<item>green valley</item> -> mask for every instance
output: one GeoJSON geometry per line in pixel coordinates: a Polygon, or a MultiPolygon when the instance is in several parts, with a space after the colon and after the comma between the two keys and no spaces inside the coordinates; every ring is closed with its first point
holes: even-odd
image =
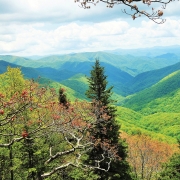
{"type": "Polygon", "coordinates": [[[117,120],[121,125],[121,129],[129,134],[134,134],[141,133],[146,134],[154,138],[171,143],[175,143],[177,138],[180,138],[180,121],[179,117],[180,109],[180,65],[179,58],[175,59],[177,55],[170,54],[162,55],[155,57],[134,57],[131,55],[119,55],[102,52],[98,52],[94,53],[83,53],[64,55],[57,55],[41,58],[37,60],[31,60],[27,58],[21,58],[13,56],[0,56],[3,61],[0,61],[0,73],[5,73],[7,66],[16,67],[20,67],[25,77],[37,81],[44,86],[49,86],[55,88],[57,92],[60,86],[66,89],[66,94],[69,100],[73,101],[77,98],[81,100],[88,100],[85,95],[88,85],[86,76],[89,76],[89,72],[93,64],[94,58],[98,58],[102,61],[101,65],[105,67],[105,72],[108,78],[109,86],[113,86],[113,94],[112,98],[116,100],[117,110],[117,120]],[[167,60],[170,58],[171,62],[167,60]],[[137,68],[133,70],[134,66],[137,68]]]}

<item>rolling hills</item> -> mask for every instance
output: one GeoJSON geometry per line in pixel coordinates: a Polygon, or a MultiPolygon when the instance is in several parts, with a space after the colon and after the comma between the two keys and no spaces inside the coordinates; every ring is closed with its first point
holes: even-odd
{"type": "Polygon", "coordinates": [[[16,67],[20,67],[25,77],[30,78],[38,79],[38,82],[44,86],[48,85],[58,90],[60,86],[65,87],[68,98],[73,101],[77,98],[82,99],[86,99],[85,92],[88,86],[86,76],[88,76],[93,64],[95,58],[99,58],[102,66],[105,67],[105,72],[108,77],[109,86],[114,86],[113,91],[114,91],[113,98],[117,100],[119,106],[117,108],[117,119],[121,126],[121,130],[125,131],[130,134],[143,133],[147,134],[155,138],[172,143],[176,143],[176,138],[180,138],[180,76],[180,60],[178,55],[171,53],[163,54],[153,57],[152,56],[146,57],[141,56],[135,57],[131,55],[114,55],[102,52],[98,52],[94,53],[82,53],[66,55],[45,57],[37,60],[33,60],[26,58],[22,58],[11,56],[0,56],[0,73],[5,73],[7,66],[16,67]]]}
{"type": "Polygon", "coordinates": [[[132,94],[136,92],[138,92],[149,87],[150,87],[165,77],[174,72],[180,69],[180,62],[179,62],[169,66],[165,67],[160,69],[149,71],[142,73],[136,76],[129,81],[127,82],[126,86],[130,87],[131,92],[132,94]]]}
{"type": "Polygon", "coordinates": [[[172,73],[165,77],[157,83],[152,86],[149,88],[143,90],[131,96],[126,98],[124,102],[124,105],[129,108],[133,109],[137,111],[143,111],[144,108],[146,108],[146,106],[150,106],[148,104],[153,101],[157,101],[158,98],[166,98],[171,94],[170,98],[171,97],[175,96],[175,94],[179,91],[180,87],[180,70],[179,70],[172,73]]]}
{"type": "Polygon", "coordinates": [[[160,141],[162,141],[170,143],[177,143],[177,139],[179,139],[180,137],[180,130],[179,132],[180,126],[180,113],[157,113],[148,115],[144,115],[131,109],[120,106],[118,106],[117,109],[117,120],[121,126],[121,131],[123,131],[131,135],[138,134],[145,134],[151,137],[160,141]]]}
{"type": "Polygon", "coordinates": [[[131,49],[118,49],[106,51],[107,52],[120,55],[125,55],[127,54],[135,56],[142,56],[153,57],[160,56],[166,54],[174,54],[180,57],[180,46],[176,45],[177,46],[163,46],[163,47],[161,46],[157,47],[159,46],[149,48],[145,48],[131,49]]]}
{"type": "Polygon", "coordinates": [[[178,62],[180,62],[180,57],[175,54],[171,53],[172,54],[165,54],[160,56],[154,57],[150,57],[141,55],[137,56],[129,55],[120,55],[104,52],[83,52],[85,53],[80,53],[64,55],[54,55],[41,58],[37,60],[26,58],[8,55],[0,56],[0,60],[3,60],[8,62],[26,67],[31,67],[35,68],[44,67],[50,67],[56,69],[62,69],[63,65],[70,68],[70,64],[67,64],[73,62],[78,66],[79,63],[86,62],[92,62],[92,64],[97,57],[101,62],[104,62],[112,65],[124,71],[133,76],[135,76],[143,72],[144,72],[161,68],[172,65],[178,62]]]}

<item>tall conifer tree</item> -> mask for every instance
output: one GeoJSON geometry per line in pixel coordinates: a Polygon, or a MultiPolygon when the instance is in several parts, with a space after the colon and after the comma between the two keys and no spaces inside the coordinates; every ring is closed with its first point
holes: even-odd
{"type": "Polygon", "coordinates": [[[60,88],[59,91],[59,103],[68,109],[69,105],[65,92],[65,89],[64,88],[60,88]]]}
{"type": "MultiPolygon", "coordinates": [[[[115,119],[116,115],[116,108],[111,104],[114,102],[111,98],[112,94],[112,87],[107,88],[108,83],[107,78],[107,77],[104,73],[104,67],[101,67],[100,64],[99,60],[96,60],[94,65],[93,68],[90,73],[90,77],[88,79],[89,84],[89,88],[86,92],[86,96],[92,100],[94,100],[99,103],[98,104],[97,108],[100,108],[96,112],[97,122],[93,132],[92,133],[95,138],[100,140],[102,142],[108,140],[108,141],[112,146],[116,146],[118,150],[118,153],[117,153],[120,158],[116,161],[112,161],[111,164],[109,171],[107,172],[98,169],[94,171],[96,172],[94,173],[98,174],[101,180],[130,180],[132,179],[130,175],[130,168],[126,160],[127,153],[125,144],[124,143],[119,137],[119,131],[120,127],[116,121],[115,119]],[[104,111],[107,115],[109,117],[108,120],[103,119],[100,109],[105,109],[104,110],[104,111]]],[[[90,164],[95,165],[95,164],[94,160],[99,158],[100,159],[103,151],[101,146],[100,145],[97,147],[93,148],[93,149],[89,154],[89,158],[88,160],[90,164]]],[[[107,168],[107,164],[108,158],[107,161],[103,161],[103,163],[101,163],[101,167],[105,169],[107,168]]]]}

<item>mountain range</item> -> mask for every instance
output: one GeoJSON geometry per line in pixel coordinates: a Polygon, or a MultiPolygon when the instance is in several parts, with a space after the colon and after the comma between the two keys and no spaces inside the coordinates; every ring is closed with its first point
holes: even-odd
{"type": "Polygon", "coordinates": [[[88,87],[87,79],[86,77],[90,75],[90,71],[94,63],[95,59],[99,59],[101,64],[105,69],[105,73],[108,78],[109,86],[113,86],[113,98],[117,100],[118,109],[118,120],[122,125],[123,130],[130,133],[134,133],[133,127],[137,132],[137,128],[145,133],[150,134],[161,139],[169,139],[169,141],[174,142],[177,137],[180,137],[180,121],[179,117],[180,113],[180,57],[176,47],[174,50],[168,51],[164,54],[155,53],[154,55],[144,56],[146,51],[140,56],[134,56],[130,54],[126,55],[121,53],[118,54],[118,50],[114,50],[114,52],[97,52],[81,53],[65,55],[56,55],[45,57],[38,59],[33,59],[8,55],[6,56],[0,56],[0,74],[6,72],[7,66],[14,67],[20,67],[25,78],[30,78],[37,79],[41,77],[38,81],[42,84],[47,85],[47,84],[57,89],[61,86],[65,87],[67,89],[68,97],[72,100],[77,98],[86,99],[85,92],[88,87]],[[160,128],[159,127],[162,123],[164,127],[160,128]]]}

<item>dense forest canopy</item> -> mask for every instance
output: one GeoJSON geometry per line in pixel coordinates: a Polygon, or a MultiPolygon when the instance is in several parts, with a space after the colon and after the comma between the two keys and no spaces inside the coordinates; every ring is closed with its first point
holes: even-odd
{"type": "MultiPolygon", "coordinates": [[[[58,96],[53,88],[41,86],[32,80],[25,80],[19,68],[11,68],[9,66],[6,73],[0,75],[0,138],[0,149],[1,147],[0,155],[1,159],[0,168],[0,179],[41,179],[50,177],[57,179],[58,176],[63,179],[64,175],[62,171],[67,168],[74,169],[72,168],[80,167],[87,170],[94,169],[100,169],[107,172],[108,168],[101,167],[101,164],[104,160],[104,152],[106,155],[106,162],[108,157],[109,166],[112,160],[117,158],[116,148],[111,147],[109,143],[102,143],[103,147],[103,151],[101,151],[101,157],[94,166],[84,164],[82,159],[86,158],[86,152],[95,147],[98,142],[98,139],[93,139],[92,133],[90,137],[91,130],[95,127],[96,117],[92,112],[92,108],[97,109],[96,105],[92,107],[90,103],[77,101],[72,103],[67,107],[66,104],[59,102],[58,96]]],[[[102,108],[101,113],[105,115],[102,108]]],[[[67,176],[71,176],[69,173],[67,176]]]]}

